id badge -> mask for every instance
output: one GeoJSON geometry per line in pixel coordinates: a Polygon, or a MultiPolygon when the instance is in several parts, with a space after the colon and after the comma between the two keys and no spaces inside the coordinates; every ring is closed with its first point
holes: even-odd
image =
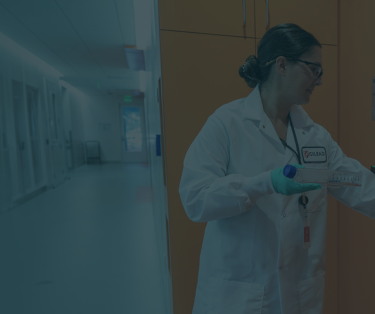
{"type": "Polygon", "coordinates": [[[310,248],[310,231],[309,220],[310,219],[306,218],[304,220],[304,232],[303,236],[304,240],[304,249],[306,249],[310,248]]]}

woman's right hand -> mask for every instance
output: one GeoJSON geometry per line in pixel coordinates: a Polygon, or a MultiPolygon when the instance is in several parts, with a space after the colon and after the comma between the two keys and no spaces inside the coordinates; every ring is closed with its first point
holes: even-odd
{"type": "MultiPolygon", "coordinates": [[[[289,196],[293,194],[296,194],[312,190],[322,189],[322,185],[318,184],[306,183],[304,184],[296,182],[293,180],[284,176],[283,171],[284,167],[281,167],[271,171],[271,176],[273,185],[276,192],[285,195],[289,196]]],[[[290,164],[298,168],[305,168],[304,166],[297,164],[290,164]]]]}

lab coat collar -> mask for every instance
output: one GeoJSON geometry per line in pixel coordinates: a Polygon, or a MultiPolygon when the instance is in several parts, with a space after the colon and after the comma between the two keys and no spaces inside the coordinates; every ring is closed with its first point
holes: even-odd
{"type": "MultiPolygon", "coordinates": [[[[258,127],[262,126],[266,120],[270,121],[268,117],[264,111],[260,95],[259,83],[250,94],[245,98],[244,119],[248,119],[260,121],[258,127]]],[[[290,114],[293,125],[296,128],[300,128],[312,126],[314,125],[314,123],[304,109],[299,105],[293,105],[290,110],[290,114]]]]}

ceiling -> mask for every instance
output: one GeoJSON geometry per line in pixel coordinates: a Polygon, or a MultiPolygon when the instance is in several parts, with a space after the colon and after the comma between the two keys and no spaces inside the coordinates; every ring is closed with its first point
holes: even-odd
{"type": "Polygon", "coordinates": [[[131,71],[128,66],[124,49],[126,45],[136,46],[135,18],[133,4],[133,0],[0,0],[0,32],[63,74],[62,80],[84,92],[117,95],[121,96],[132,93],[134,89],[139,89],[139,81],[138,72],[131,71]]]}

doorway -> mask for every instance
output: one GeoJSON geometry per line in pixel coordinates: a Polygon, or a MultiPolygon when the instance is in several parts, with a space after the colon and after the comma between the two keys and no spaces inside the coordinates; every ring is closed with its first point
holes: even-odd
{"type": "Polygon", "coordinates": [[[129,163],[133,162],[142,163],[148,163],[147,153],[147,149],[144,113],[144,109],[143,106],[131,106],[119,105],[120,111],[120,122],[121,142],[122,162],[129,163]]]}

